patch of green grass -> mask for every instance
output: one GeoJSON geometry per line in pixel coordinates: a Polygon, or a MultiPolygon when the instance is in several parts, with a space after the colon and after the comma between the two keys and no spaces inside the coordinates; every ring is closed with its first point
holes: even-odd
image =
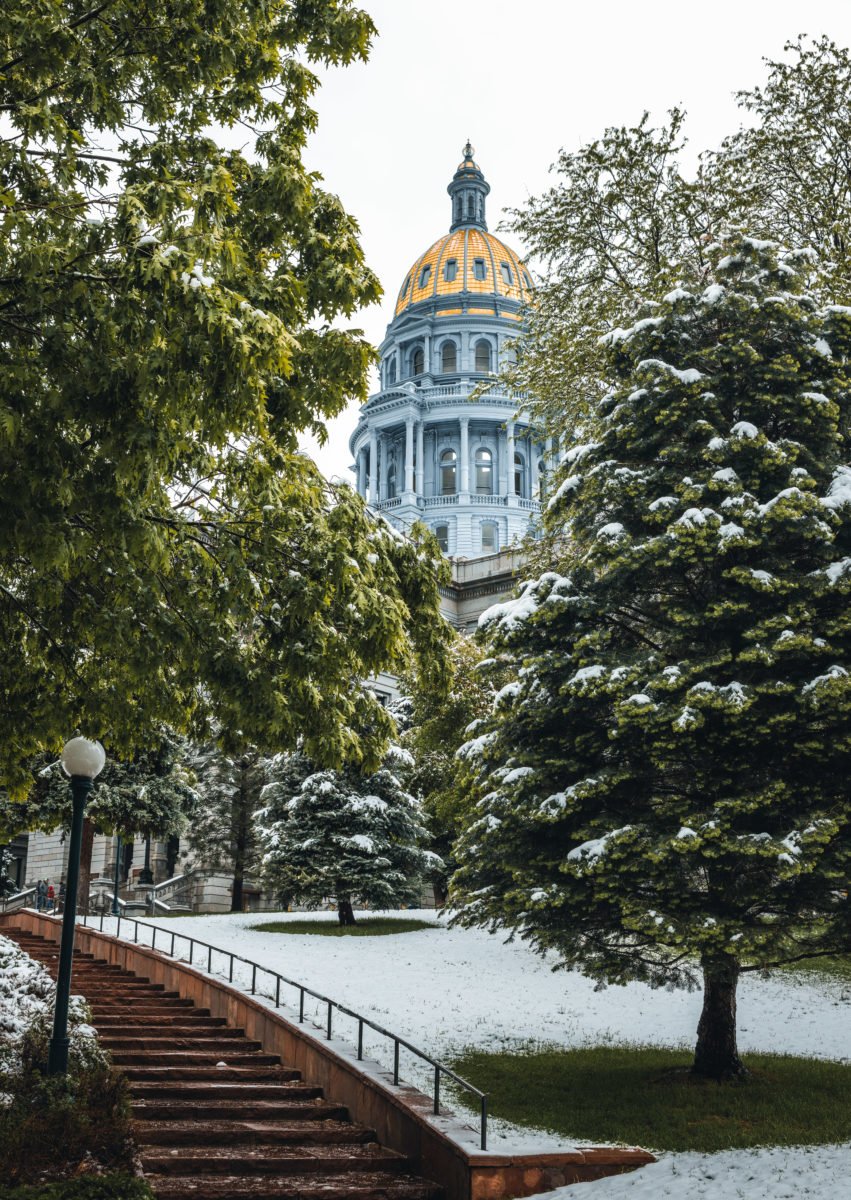
{"type": "Polygon", "coordinates": [[[336,937],[356,937],[383,936],[436,928],[434,923],[412,918],[368,917],[357,918],[354,926],[344,926],[335,921],[310,919],[287,921],[273,921],[249,926],[250,929],[265,932],[288,934],[311,934],[336,937]]]}
{"type": "Polygon", "coordinates": [[[784,969],[793,970],[797,973],[814,975],[839,980],[843,982],[851,982],[851,956],[845,955],[841,956],[830,956],[806,960],[790,965],[784,969]]]}
{"type": "Polygon", "coordinates": [[[746,1064],[752,1073],[745,1082],[720,1084],[694,1080],[689,1074],[690,1052],[640,1047],[598,1047],[570,1051],[542,1050],[526,1054],[467,1052],[453,1061],[454,1070],[477,1087],[490,1093],[489,1108],[494,1115],[521,1125],[550,1130],[571,1141],[608,1142],[639,1145],[654,1150],[708,1152],[765,1145],[820,1144],[842,1142],[851,1138],[851,1067],[835,1063],[787,1056],[747,1055],[746,1064]]]}

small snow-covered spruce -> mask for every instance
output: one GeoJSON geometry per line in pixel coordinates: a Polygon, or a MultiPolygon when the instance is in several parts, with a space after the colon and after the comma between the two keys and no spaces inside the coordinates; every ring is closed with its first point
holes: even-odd
{"type": "Polygon", "coordinates": [[[491,610],[482,618],[498,653],[510,656],[519,687],[477,730],[464,756],[479,797],[476,821],[463,837],[451,895],[462,924],[509,928],[605,984],[640,979],[656,986],[705,984],[694,1070],[715,1078],[741,1073],[734,1020],[739,973],[851,948],[851,910],[843,891],[851,874],[851,673],[851,575],[844,566],[851,544],[846,362],[851,352],[851,311],[834,309],[822,315],[801,289],[798,258],[737,234],[718,247],[709,289],[671,294],[653,308],[654,324],[639,323],[608,343],[609,388],[596,443],[581,458],[581,484],[566,490],[545,518],[551,526],[570,525],[572,539],[556,568],[525,584],[520,598],[491,610]]]}
{"type": "Polygon", "coordinates": [[[261,797],[263,806],[256,816],[256,830],[262,853],[262,868],[266,880],[283,901],[316,904],[335,897],[341,924],[354,924],[353,903],[360,902],[372,908],[386,909],[416,902],[420,895],[422,878],[442,866],[440,858],[423,848],[427,836],[418,804],[401,784],[399,774],[413,766],[409,753],[392,745],[383,764],[375,774],[365,775],[352,768],[341,770],[321,770],[301,753],[277,755],[269,765],[269,779],[261,797]]]}

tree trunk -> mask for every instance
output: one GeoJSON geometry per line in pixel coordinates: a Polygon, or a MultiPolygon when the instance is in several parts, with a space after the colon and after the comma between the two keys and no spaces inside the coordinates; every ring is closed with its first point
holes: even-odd
{"type": "Polygon", "coordinates": [[[356,923],[355,918],[350,900],[346,899],[338,899],[338,916],[340,924],[344,926],[352,926],[356,923]]]}
{"type": "MultiPolygon", "coordinates": [[[[94,832],[93,822],[86,816],[83,823],[77,902],[77,908],[88,915],[89,909],[89,898],[94,832]]],[[[71,900],[70,896],[66,898],[66,902],[71,900]]]]}
{"type": "Polygon", "coordinates": [[[739,973],[739,963],[731,957],[723,956],[716,959],[702,961],[704,980],[704,994],[703,1007],[698,1026],[695,1056],[692,1073],[705,1078],[719,1080],[741,1077],[747,1073],[738,1055],[736,1036],[736,992],[739,973]]]}

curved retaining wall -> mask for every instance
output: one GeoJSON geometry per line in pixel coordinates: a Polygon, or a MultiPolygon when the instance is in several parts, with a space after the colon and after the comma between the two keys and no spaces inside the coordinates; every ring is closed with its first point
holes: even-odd
{"type": "MultiPolygon", "coordinates": [[[[444,1187],[448,1200],[503,1200],[508,1197],[524,1197],[559,1186],[619,1174],[656,1160],[643,1149],[591,1148],[562,1153],[516,1155],[473,1150],[478,1134],[452,1114],[433,1116],[431,1099],[409,1085],[393,1086],[391,1073],[374,1063],[357,1061],[344,1043],[315,1036],[311,1030],[218,979],[151,949],[78,925],[75,947],[146,977],[245,1030],[247,1037],[261,1041],[265,1053],[279,1054],[284,1063],[301,1071],[305,1082],[322,1087],[329,1098],[348,1107],[352,1119],[375,1129],[382,1144],[417,1159],[421,1173],[444,1187]]],[[[0,915],[0,924],[25,929],[56,942],[60,941],[61,920],[28,910],[0,915]]]]}

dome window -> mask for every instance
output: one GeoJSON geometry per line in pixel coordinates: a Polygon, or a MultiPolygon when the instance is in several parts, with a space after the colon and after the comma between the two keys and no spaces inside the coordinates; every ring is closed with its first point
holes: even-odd
{"type": "Polygon", "coordinates": [[[476,495],[493,495],[493,457],[491,451],[485,448],[481,448],[476,451],[475,460],[475,469],[476,495]]]}
{"type": "Polygon", "coordinates": [[[431,270],[431,265],[427,265],[422,268],[419,284],[420,289],[426,288],[430,280],[431,270]]]}
{"type": "Polygon", "coordinates": [[[446,261],[444,268],[444,280],[447,282],[452,282],[456,279],[457,273],[457,259],[451,258],[446,261]]]}
{"type": "Polygon", "coordinates": [[[485,281],[487,274],[485,260],[482,258],[475,258],[473,264],[473,271],[474,279],[480,281],[485,281]]]}
{"type": "Polygon", "coordinates": [[[510,266],[508,263],[503,262],[501,265],[501,273],[503,282],[510,287],[513,283],[513,278],[510,266]]]}
{"type": "Polygon", "coordinates": [[[526,286],[530,291],[532,288],[532,283],[528,272],[524,271],[523,275],[525,282],[526,286]]]}
{"type": "Polygon", "coordinates": [[[477,342],[475,346],[475,371],[481,373],[486,373],[491,371],[491,347],[488,341],[482,339],[477,342]]]}
{"type": "Polygon", "coordinates": [[[538,460],[538,499],[542,504],[546,501],[548,492],[547,487],[548,483],[547,476],[547,470],[544,458],[538,460]]]}
{"type": "Polygon", "coordinates": [[[418,345],[413,352],[411,360],[411,372],[413,376],[421,375],[424,371],[424,352],[422,347],[418,345]]]}
{"type": "Polygon", "coordinates": [[[457,456],[453,449],[447,449],[440,455],[440,475],[441,495],[454,495],[456,491],[457,456]]]}
{"type": "Polygon", "coordinates": [[[498,550],[497,533],[497,525],[493,522],[484,522],[481,527],[481,549],[483,553],[494,553],[498,550]]]}
{"type": "Polygon", "coordinates": [[[406,278],[400,291],[400,300],[407,294],[410,284],[411,280],[411,276],[409,273],[406,278]]]}
{"type": "Polygon", "coordinates": [[[435,527],[434,532],[440,551],[445,554],[449,554],[449,529],[447,524],[440,524],[435,527]]]}
{"type": "Polygon", "coordinates": [[[441,369],[443,373],[454,373],[457,369],[457,349],[454,341],[447,341],[443,343],[441,350],[441,369]]]}
{"type": "Polygon", "coordinates": [[[523,456],[519,453],[515,453],[514,458],[514,493],[521,497],[525,497],[525,468],[523,456]]]}

